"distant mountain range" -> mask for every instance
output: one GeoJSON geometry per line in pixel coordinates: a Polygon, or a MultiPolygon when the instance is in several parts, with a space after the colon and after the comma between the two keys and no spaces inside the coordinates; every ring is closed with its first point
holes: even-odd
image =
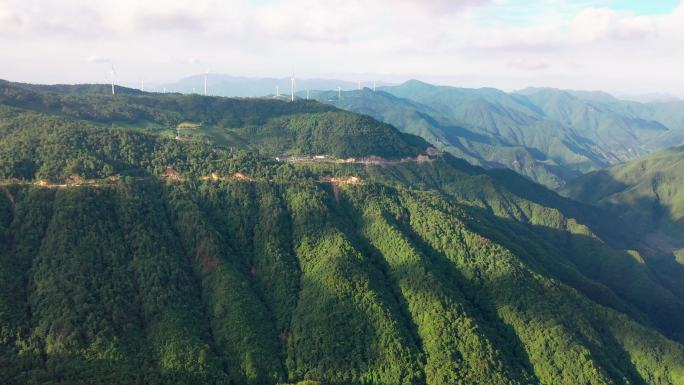
{"type": "MultiPolygon", "coordinates": [[[[370,118],[314,101],[146,93],[118,87],[116,96],[105,85],[39,86],[0,81],[0,384],[225,385],[547,385],[681,385],[684,377],[684,302],[682,249],[653,254],[639,245],[639,234],[608,210],[567,199],[507,169],[483,169],[446,153],[435,153],[425,141],[370,118]],[[366,164],[349,158],[383,160],[366,164]]],[[[362,91],[357,95],[382,96],[388,109],[433,124],[426,112],[495,111],[480,116],[498,119],[500,131],[513,138],[526,119],[543,113],[527,96],[491,90],[468,90],[444,99],[445,107],[432,100],[434,108],[390,93],[362,91]],[[505,131],[504,123],[522,120],[516,130],[505,131]],[[471,94],[484,92],[489,104],[471,94]]],[[[662,163],[650,162],[646,169],[677,174],[682,169],[667,152],[662,163]]],[[[463,130],[454,132],[475,142],[495,134],[463,130]]],[[[531,129],[557,128],[546,120],[531,129]]],[[[662,203],[668,190],[657,190],[662,203]]],[[[596,188],[589,180],[581,190],[596,188]]]]}
{"type": "Polygon", "coordinates": [[[419,135],[437,147],[469,161],[490,168],[510,168],[536,181],[557,189],[571,179],[587,172],[600,169],[644,155],[659,149],[684,144],[684,101],[674,100],[665,102],[643,103],[621,100],[602,92],[569,91],[545,88],[532,88],[510,93],[491,88],[471,89],[432,85],[413,80],[398,86],[379,87],[377,93],[369,89],[344,92],[339,98],[336,92],[315,92],[312,97],[340,108],[368,115],[395,126],[403,132],[419,135]]]}
{"type": "Polygon", "coordinates": [[[616,95],[619,99],[638,102],[642,103],[663,102],[667,102],[678,101],[682,99],[676,96],[666,93],[647,93],[645,94],[618,94],[616,95]]]}
{"type": "MultiPolygon", "coordinates": [[[[657,150],[684,144],[684,102],[670,95],[656,94],[618,98],[601,91],[576,91],[547,88],[530,88],[515,92],[506,92],[492,88],[473,89],[434,85],[414,80],[396,86],[379,83],[375,93],[368,87],[358,90],[358,83],[336,79],[296,79],[297,97],[310,97],[349,111],[366,114],[396,127],[403,132],[420,136],[442,150],[487,168],[509,168],[551,188],[560,188],[570,180],[583,174],[637,158],[657,150]],[[343,93],[338,96],[338,87],[343,93]]],[[[215,74],[207,74],[208,93],[215,96],[248,97],[274,96],[278,88],[283,97],[290,94],[291,78],[254,78],[215,74]]],[[[201,74],[162,86],[167,92],[204,93],[204,75],[201,74]]]]}
{"type": "MultiPolygon", "coordinates": [[[[291,78],[259,78],[235,76],[218,74],[207,74],[208,94],[216,96],[241,97],[258,97],[276,94],[277,86],[281,94],[291,94],[291,78]]],[[[303,79],[296,78],[296,86],[298,90],[336,90],[340,88],[345,91],[358,89],[358,83],[344,80],[321,78],[303,79]]],[[[187,77],[174,83],[161,85],[169,92],[195,93],[204,93],[204,74],[187,77]]],[[[378,86],[388,84],[378,82],[378,86]]]]}

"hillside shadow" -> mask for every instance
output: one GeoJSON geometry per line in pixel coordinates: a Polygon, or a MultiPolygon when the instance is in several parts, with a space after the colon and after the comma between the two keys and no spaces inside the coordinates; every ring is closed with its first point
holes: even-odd
{"type": "MultiPolygon", "coordinates": [[[[590,209],[594,210],[605,219],[597,227],[595,222],[585,223],[598,235],[614,247],[637,250],[643,257],[643,262],[647,265],[651,272],[657,276],[662,284],[684,301],[684,288],[680,285],[684,278],[684,263],[674,254],[680,249],[684,249],[684,217],[676,217],[661,200],[658,191],[658,184],[655,180],[652,187],[653,196],[642,196],[638,197],[627,204],[606,204],[605,208],[579,203],[590,209]],[[614,230],[606,232],[605,229],[612,221],[614,230]],[[614,243],[616,231],[623,240],[614,243]]],[[[617,180],[611,175],[605,172],[594,173],[590,184],[579,184],[583,188],[593,187],[587,192],[568,190],[570,194],[574,194],[589,200],[599,200],[604,199],[633,187],[617,180]],[[607,190],[604,186],[610,186],[607,190]]]]}
{"type": "MultiPolygon", "coordinates": [[[[415,241],[423,251],[430,255],[438,269],[447,277],[451,277],[456,285],[461,282],[468,284],[461,286],[460,290],[468,295],[479,311],[498,321],[497,328],[504,324],[503,341],[515,340],[516,354],[522,353],[526,357],[525,364],[532,367],[523,347],[523,342],[517,337],[521,331],[517,330],[496,315],[496,308],[508,308],[538,325],[557,325],[575,338],[580,345],[590,350],[592,359],[615,379],[627,377],[632,384],[645,385],[646,381],[640,374],[632,362],[631,357],[617,341],[616,330],[611,330],[604,324],[606,319],[594,318],[596,313],[590,306],[588,302],[578,301],[569,293],[563,297],[563,301],[571,301],[573,306],[567,307],[567,303],[546,294],[546,288],[541,287],[536,279],[515,274],[497,275],[493,280],[486,278],[484,272],[481,277],[476,268],[470,279],[461,273],[457,263],[430,245],[424,243],[418,235],[414,234],[415,241]],[[578,314],[576,306],[586,309],[581,312],[583,318],[580,322],[589,322],[597,332],[596,334],[586,334],[578,324],[568,322],[578,314]],[[518,292],[521,296],[506,294],[511,292],[518,292]],[[594,340],[596,336],[600,337],[599,341],[594,340]],[[497,298],[495,302],[492,298],[497,298]]],[[[546,334],[546,339],[554,334],[546,334]]],[[[538,271],[533,267],[530,271],[538,271]]],[[[534,342],[527,340],[528,344],[534,342]]],[[[528,350],[532,346],[527,345],[528,350]]]]}
{"type": "Polygon", "coordinates": [[[660,196],[655,192],[653,197],[638,197],[625,204],[612,204],[606,203],[605,211],[622,223],[627,223],[635,232],[637,236],[633,238],[632,247],[649,257],[663,258],[684,247],[684,217],[679,217],[673,214],[666,203],[662,203],[660,196]]]}
{"type": "Polygon", "coordinates": [[[424,382],[422,355],[387,279],[364,251],[350,230],[351,225],[346,214],[340,208],[330,185],[319,186],[324,192],[319,201],[326,207],[299,207],[300,212],[290,212],[292,223],[293,251],[301,271],[298,297],[286,339],[287,352],[286,365],[289,381],[312,380],[334,385],[373,383],[393,383],[420,384],[424,382]]]}
{"type": "MultiPolygon", "coordinates": [[[[400,232],[410,245],[418,254],[419,260],[402,262],[392,267],[383,252],[376,248],[360,229],[364,226],[362,209],[346,199],[343,202],[350,226],[348,235],[361,245],[381,273],[399,305],[404,322],[409,325],[413,336],[424,355],[430,353],[426,348],[423,338],[420,333],[416,318],[422,315],[411,314],[409,301],[401,289],[407,290],[420,298],[441,298],[446,294],[450,299],[439,304],[446,311],[453,311],[449,304],[450,300],[458,304],[456,308],[466,317],[477,322],[477,333],[482,333],[484,337],[498,352],[494,357],[484,358],[498,360],[497,364],[504,366],[491,367],[487,369],[524,383],[537,384],[529,357],[522,343],[512,327],[504,322],[497,313],[495,304],[479,293],[475,285],[451,264],[445,261],[441,255],[432,249],[405,223],[384,212],[381,217],[393,228],[400,232]],[[423,272],[434,279],[438,287],[427,287],[414,281],[417,272],[423,272]]],[[[450,346],[456,351],[457,346],[450,346]]],[[[432,317],[440,317],[437,313],[432,317]]],[[[466,366],[474,364],[470,361],[466,366]]]]}
{"type": "Polygon", "coordinates": [[[386,310],[393,313],[397,306],[389,302],[387,294],[377,289],[378,281],[373,284],[376,288],[367,293],[346,293],[320,279],[305,275],[301,279],[300,299],[292,317],[292,327],[288,334],[288,352],[287,365],[289,381],[312,380],[334,385],[369,383],[420,383],[424,381],[423,364],[420,360],[421,351],[410,338],[400,317],[382,321],[383,314],[369,314],[373,305],[364,301],[374,296],[386,310]]]}
{"type": "MultiPolygon", "coordinates": [[[[530,332],[543,334],[544,349],[550,349],[550,345],[562,351],[548,351],[555,357],[565,354],[577,354],[583,347],[589,351],[589,357],[600,371],[608,374],[610,378],[617,381],[627,379],[629,384],[638,385],[647,385],[647,379],[642,376],[633,362],[632,356],[625,350],[617,339],[616,332],[605,325],[606,320],[595,316],[595,309],[588,308],[587,303],[577,303],[568,292],[564,297],[566,303],[557,300],[539,287],[535,289],[527,289],[519,296],[503,296],[504,301],[496,304],[500,307],[512,309],[519,323],[522,319],[526,328],[530,323],[535,324],[527,332],[528,344],[528,348],[535,349],[535,343],[540,342],[529,335],[530,332]],[[587,331],[582,323],[589,323],[594,331],[587,331]],[[571,343],[566,339],[570,335],[571,343]]],[[[506,292],[523,284],[519,276],[502,276],[489,283],[490,291],[496,293],[506,292]]],[[[563,363],[552,360],[545,364],[552,366],[556,374],[566,380],[571,376],[577,380],[579,374],[574,369],[568,370],[563,363]]],[[[580,360],[579,355],[570,357],[580,360]]],[[[518,333],[526,333],[519,329],[518,333]]]]}
{"type": "Polygon", "coordinates": [[[17,358],[10,371],[3,367],[2,380],[5,385],[46,384],[98,384],[105,383],[113,385],[158,385],[167,384],[192,385],[197,384],[220,385],[228,385],[232,383],[228,377],[219,373],[191,372],[180,369],[159,369],[154,362],[142,360],[138,362],[139,357],[120,359],[87,357],[81,354],[69,353],[55,353],[44,355],[33,352],[24,352],[22,356],[17,358]]]}
{"type": "MultiPolygon", "coordinates": [[[[441,254],[437,252],[423,241],[420,237],[405,225],[399,227],[404,234],[419,251],[425,256],[425,267],[434,273],[438,280],[454,298],[463,298],[465,307],[469,310],[465,313],[478,322],[479,329],[494,346],[505,353],[498,357],[517,379],[531,381],[534,373],[533,366],[523,343],[512,326],[504,321],[497,313],[496,304],[484,295],[477,289],[479,285],[471,279],[467,278],[441,254]]],[[[418,266],[407,264],[401,266],[401,274],[409,276],[418,266]]]]}
{"type": "Polygon", "coordinates": [[[660,276],[647,261],[625,251],[616,249],[596,238],[581,234],[576,234],[544,226],[518,222],[510,219],[499,217],[484,209],[469,206],[463,209],[477,218],[486,218],[489,223],[466,221],[467,226],[477,233],[482,234],[512,251],[531,269],[541,274],[551,275],[581,292],[591,300],[626,314],[649,328],[655,326],[667,336],[682,342],[684,334],[684,305],[682,297],[662,283],[660,276]],[[524,248],[520,245],[530,245],[524,248]]]}
{"type": "Polygon", "coordinates": [[[487,170],[486,174],[492,177],[496,183],[502,185],[509,192],[517,197],[542,206],[558,210],[564,217],[576,219],[580,223],[589,226],[593,232],[606,242],[620,248],[634,248],[634,240],[638,238],[638,232],[633,225],[622,220],[605,209],[570,199],[562,196],[557,193],[518,174],[511,170],[498,169],[496,170],[487,170]]]}

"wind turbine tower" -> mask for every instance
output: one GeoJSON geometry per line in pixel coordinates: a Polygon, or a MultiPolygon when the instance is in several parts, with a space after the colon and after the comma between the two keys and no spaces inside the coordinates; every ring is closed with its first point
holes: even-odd
{"type": "Polygon", "coordinates": [[[294,102],[295,92],[295,78],[294,73],[291,78],[291,102],[294,102]]]}
{"type": "Polygon", "coordinates": [[[111,65],[110,73],[111,87],[112,95],[115,95],[115,80],[116,72],[113,65],[111,65]]]}
{"type": "Polygon", "coordinates": [[[376,89],[376,82],[374,79],[373,84],[373,90],[375,93],[376,89]]]}
{"type": "Polygon", "coordinates": [[[144,79],[141,79],[141,91],[145,92],[143,91],[145,91],[144,84],[144,79]]]}
{"type": "Polygon", "coordinates": [[[276,98],[279,98],[280,97],[279,86],[276,86],[276,98]]]}
{"type": "Polygon", "coordinates": [[[209,72],[208,68],[205,72],[204,77],[204,96],[207,96],[207,79],[209,72]]]}
{"type": "Polygon", "coordinates": [[[309,100],[309,91],[307,88],[306,95],[306,99],[309,100]]]}
{"type": "Polygon", "coordinates": [[[358,83],[358,87],[357,85],[358,90],[361,90],[361,82],[359,79],[358,83]]]}
{"type": "Polygon", "coordinates": [[[338,100],[341,100],[341,88],[342,87],[338,86],[338,100]]]}

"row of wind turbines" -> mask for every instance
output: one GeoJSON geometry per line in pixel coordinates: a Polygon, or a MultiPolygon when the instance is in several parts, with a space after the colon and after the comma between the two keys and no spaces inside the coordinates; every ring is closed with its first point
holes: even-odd
{"type": "MultiPolygon", "coordinates": [[[[109,80],[111,84],[111,89],[112,95],[116,95],[115,80],[118,75],[115,69],[113,64],[111,64],[110,69],[110,75],[109,80]]],[[[291,77],[291,92],[290,99],[293,103],[295,99],[296,85],[296,79],[293,73],[291,77]]],[[[204,80],[203,78],[204,86],[204,96],[208,96],[208,76],[210,72],[209,70],[206,70],[204,74],[204,80]]],[[[280,90],[278,85],[276,85],[276,93],[275,97],[278,98],[280,97],[280,90]]],[[[145,91],[144,78],[141,81],[141,91],[145,91]]],[[[362,89],[362,82],[359,80],[357,84],[357,89],[360,90],[362,89]]],[[[377,81],[373,80],[372,90],[375,92],[376,90],[376,82],[377,81]]],[[[338,98],[341,99],[341,87],[338,86],[338,98]]],[[[306,99],[309,100],[310,92],[307,88],[306,93],[306,99]]],[[[163,88],[163,93],[166,93],[166,87],[163,88]]],[[[195,93],[195,89],[193,87],[193,93],[195,93]]]]}
{"type": "MultiPolygon", "coordinates": [[[[111,64],[110,69],[109,79],[107,79],[111,84],[111,91],[112,95],[116,95],[116,91],[115,86],[116,86],[115,81],[118,74],[115,69],[113,64],[111,64]]],[[[208,80],[209,70],[206,70],[204,74],[204,96],[208,96],[208,80]]],[[[144,79],[141,79],[141,91],[145,92],[145,86],[144,79]]],[[[164,93],[166,93],[166,88],[164,87],[162,91],[164,93]]],[[[194,87],[193,92],[194,94],[194,87]]]]}
{"type": "MultiPolygon", "coordinates": [[[[295,100],[296,84],[296,79],[294,75],[292,75],[291,80],[291,90],[290,99],[292,102],[295,100]]],[[[280,97],[280,90],[278,85],[276,85],[276,93],[275,97],[278,98],[280,97]]],[[[357,84],[357,90],[362,90],[362,82],[359,80],[357,84]]],[[[377,84],[375,80],[373,80],[372,89],[375,93],[377,84]]],[[[338,92],[338,99],[341,99],[341,87],[338,86],[337,90],[338,92]]],[[[310,100],[309,99],[310,92],[308,88],[306,91],[306,100],[310,100]]],[[[206,75],[205,77],[205,96],[206,94],[206,75]]]]}

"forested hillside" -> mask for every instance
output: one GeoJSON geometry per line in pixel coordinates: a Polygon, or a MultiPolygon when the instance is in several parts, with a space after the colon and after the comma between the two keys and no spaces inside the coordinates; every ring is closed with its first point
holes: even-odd
{"type": "Polygon", "coordinates": [[[651,267],[651,261],[632,248],[632,233],[607,212],[566,199],[509,171],[481,169],[446,154],[429,154],[426,142],[364,117],[307,101],[246,100],[173,95],[89,95],[4,84],[0,100],[0,384],[279,384],[303,382],[327,384],[684,384],[684,293],[676,282],[651,267]],[[327,161],[278,162],[273,155],[331,155],[327,161]],[[383,158],[384,163],[336,162],[346,156],[383,158]],[[173,134],[183,122],[195,124],[195,134],[173,134]]]}
{"type": "Polygon", "coordinates": [[[655,150],[683,144],[684,135],[684,115],[682,111],[682,102],[640,103],[619,100],[607,94],[532,88],[513,93],[488,88],[476,89],[436,86],[416,81],[410,81],[398,86],[380,87],[376,93],[368,89],[343,93],[341,98],[334,92],[314,93],[317,99],[346,110],[366,114],[395,126],[404,132],[419,135],[437,147],[454,155],[488,168],[509,168],[551,188],[561,187],[569,180],[586,172],[603,168],[647,154],[655,150]]]}
{"type": "Polygon", "coordinates": [[[581,201],[604,207],[638,226],[641,232],[653,234],[665,233],[677,248],[684,247],[682,240],[684,234],[684,147],[677,147],[658,152],[608,169],[587,174],[570,182],[561,192],[581,201]]]}
{"type": "MultiPolygon", "coordinates": [[[[114,98],[101,86],[41,86],[18,84],[0,81],[0,103],[3,115],[24,121],[16,123],[10,119],[4,119],[2,124],[22,127],[26,122],[46,117],[85,121],[94,126],[127,129],[182,139],[206,139],[223,146],[247,148],[268,156],[286,154],[326,154],[340,158],[358,156],[369,153],[390,158],[415,156],[428,144],[416,137],[410,138],[399,133],[393,128],[367,117],[342,111],[320,103],[305,101],[289,103],[273,99],[243,99],[209,98],[196,95],[184,96],[177,94],[146,94],[130,89],[114,98]],[[44,116],[25,117],[11,107],[40,113],[44,116]]],[[[57,123],[34,124],[38,130],[57,123]]]]}

